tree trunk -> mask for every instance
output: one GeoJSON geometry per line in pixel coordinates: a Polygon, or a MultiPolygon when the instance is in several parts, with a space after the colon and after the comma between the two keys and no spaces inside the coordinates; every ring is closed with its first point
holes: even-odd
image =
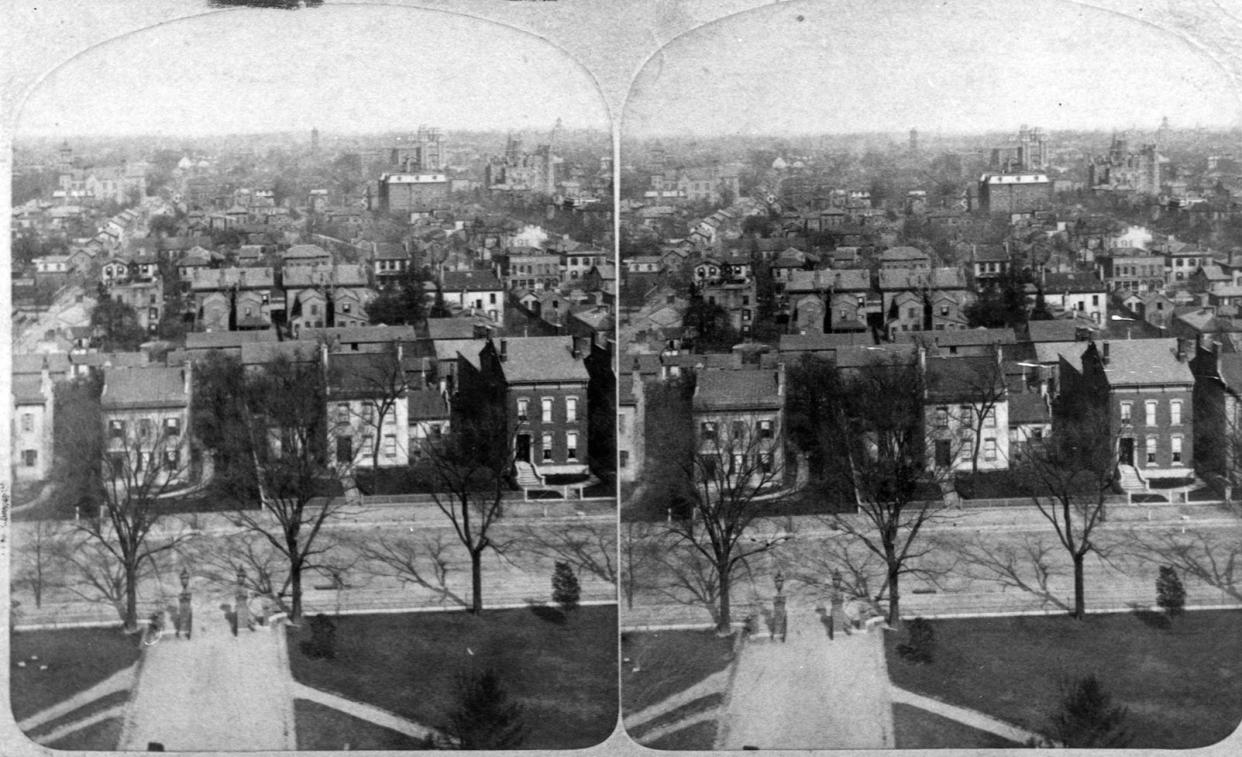
{"type": "Polygon", "coordinates": [[[124,570],[125,596],[125,609],[124,626],[125,630],[131,632],[136,631],[138,627],[137,618],[137,567],[125,566],[124,570]]]}
{"type": "Polygon", "coordinates": [[[290,621],[294,623],[298,622],[301,618],[302,614],[302,566],[299,564],[291,564],[290,575],[291,608],[290,611],[290,621]]]}
{"type": "Polygon", "coordinates": [[[481,564],[482,550],[471,550],[472,600],[471,612],[476,615],[480,615],[483,609],[482,586],[482,568],[481,564]]]}
{"type": "Polygon", "coordinates": [[[716,567],[719,581],[719,613],[717,621],[717,630],[719,634],[728,634],[731,630],[731,579],[727,565],[722,567],[718,562],[716,567]]]}
{"type": "Polygon", "coordinates": [[[1074,574],[1074,610],[1073,617],[1080,620],[1085,617],[1084,574],[1084,555],[1080,554],[1073,554],[1074,574]]]}
{"type": "Polygon", "coordinates": [[[888,625],[893,628],[899,627],[900,623],[899,586],[900,566],[890,562],[888,570],[888,588],[889,592],[888,625]]]}

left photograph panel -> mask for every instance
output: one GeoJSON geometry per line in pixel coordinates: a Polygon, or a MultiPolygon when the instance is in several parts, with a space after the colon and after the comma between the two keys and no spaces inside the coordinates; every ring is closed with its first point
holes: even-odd
{"type": "Polygon", "coordinates": [[[607,740],[618,721],[612,132],[607,108],[591,76],[564,53],[535,36],[454,14],[395,8],[317,5],[299,10],[222,9],[117,38],[56,64],[22,103],[13,133],[11,230],[12,313],[9,689],[13,720],[27,739],[54,749],[116,751],[584,748],[607,740]]]}

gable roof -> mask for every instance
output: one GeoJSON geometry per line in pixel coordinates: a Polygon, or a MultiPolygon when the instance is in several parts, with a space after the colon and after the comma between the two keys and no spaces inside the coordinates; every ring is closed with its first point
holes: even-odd
{"type": "Polygon", "coordinates": [[[442,287],[445,292],[466,291],[488,291],[503,290],[503,284],[493,272],[481,270],[469,270],[467,271],[445,271],[442,276],[442,287]]]}
{"type": "Polygon", "coordinates": [[[784,398],[779,390],[780,377],[777,371],[761,369],[723,370],[704,369],[698,373],[693,401],[694,411],[758,409],[776,410],[783,406],[784,398]]]}
{"type": "Polygon", "coordinates": [[[1116,387],[1155,384],[1194,384],[1194,378],[1188,363],[1179,361],[1176,356],[1178,346],[1176,338],[1160,338],[1154,339],[1112,340],[1096,344],[1099,355],[1103,355],[1104,345],[1108,346],[1109,358],[1108,363],[1102,367],[1110,385],[1116,387]]]}
{"type": "MultiPolygon", "coordinates": [[[[569,336],[552,336],[548,337],[522,337],[503,340],[503,350],[506,356],[500,367],[508,383],[542,383],[562,381],[585,382],[590,377],[581,357],[574,358],[574,338],[569,336]]],[[[501,343],[492,343],[497,355],[501,354],[502,348],[501,343]]]]}
{"type": "Polygon", "coordinates": [[[190,400],[186,385],[185,368],[172,368],[161,366],[140,366],[136,367],[104,368],[104,386],[100,399],[103,410],[134,408],[173,408],[186,406],[190,400]]]}

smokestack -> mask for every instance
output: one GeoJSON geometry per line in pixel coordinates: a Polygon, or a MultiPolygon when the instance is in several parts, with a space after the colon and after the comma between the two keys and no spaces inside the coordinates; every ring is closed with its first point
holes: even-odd
{"type": "Polygon", "coordinates": [[[499,360],[504,363],[507,359],[507,339],[501,338],[499,341],[500,346],[499,355],[499,360]]]}
{"type": "Polygon", "coordinates": [[[1109,365],[1110,357],[1109,343],[1106,340],[1103,344],[1102,359],[1102,364],[1106,366],[1109,365]]]}

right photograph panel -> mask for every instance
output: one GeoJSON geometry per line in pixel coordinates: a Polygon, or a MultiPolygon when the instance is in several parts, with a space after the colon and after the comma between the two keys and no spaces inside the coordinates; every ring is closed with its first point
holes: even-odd
{"type": "Polygon", "coordinates": [[[622,495],[621,558],[622,689],[625,726],[637,743],[658,749],[1195,748],[1228,740],[1242,717],[1242,524],[1234,496],[1242,471],[1242,134],[1237,86],[1201,47],[1143,20],[1067,3],[887,3],[880,9],[839,2],[789,2],[729,17],[675,40],[653,57],[634,81],[621,124],[618,458],[622,495]]]}

